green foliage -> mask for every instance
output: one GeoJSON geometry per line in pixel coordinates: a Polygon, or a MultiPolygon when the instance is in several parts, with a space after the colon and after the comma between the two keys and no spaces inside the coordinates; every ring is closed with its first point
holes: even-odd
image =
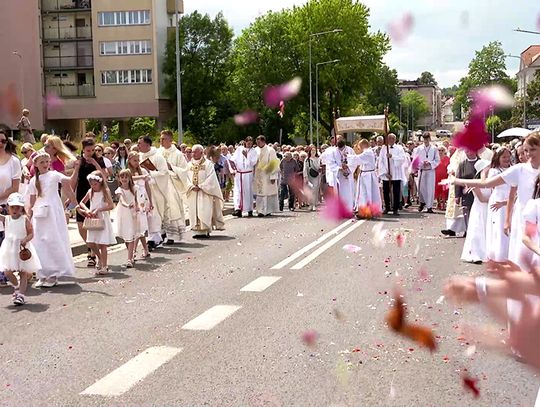
{"type": "Polygon", "coordinates": [[[156,119],[142,117],[140,118],[136,118],[130,121],[129,125],[130,129],[129,136],[133,139],[137,139],[142,136],[146,135],[155,136],[157,133],[156,119]]]}
{"type": "Polygon", "coordinates": [[[404,112],[407,112],[407,115],[411,114],[412,128],[416,128],[416,123],[417,119],[429,112],[429,107],[425,99],[419,92],[414,90],[410,90],[402,94],[401,99],[401,103],[404,112]]]}
{"type": "Polygon", "coordinates": [[[427,71],[423,71],[417,80],[420,85],[437,85],[437,82],[434,77],[432,73],[427,71]]]}
{"type": "Polygon", "coordinates": [[[496,115],[491,115],[493,116],[489,116],[486,120],[486,124],[487,130],[490,133],[498,134],[502,131],[501,127],[502,125],[502,121],[500,117],[496,115]]]}
{"type": "Polygon", "coordinates": [[[458,89],[458,86],[456,85],[451,86],[453,87],[442,88],[441,92],[443,97],[453,97],[455,96],[458,89]]]}
{"type": "Polygon", "coordinates": [[[95,134],[97,134],[101,132],[103,126],[101,121],[100,121],[96,119],[89,119],[85,120],[85,127],[87,132],[92,132],[95,134]]]}
{"type": "MultiPolygon", "coordinates": [[[[531,82],[527,84],[527,97],[525,101],[526,115],[526,119],[540,119],[540,71],[536,71],[534,78],[531,82]]],[[[508,123],[514,127],[523,127],[523,98],[518,98],[512,110],[512,116],[508,123]]]]}

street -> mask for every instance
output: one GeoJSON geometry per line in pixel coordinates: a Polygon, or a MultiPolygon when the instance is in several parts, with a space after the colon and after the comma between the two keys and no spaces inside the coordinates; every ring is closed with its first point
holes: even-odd
{"type": "Polygon", "coordinates": [[[456,272],[471,275],[483,273],[482,266],[463,264],[459,259],[464,239],[440,237],[445,216],[403,212],[401,217],[384,217],[385,227],[390,231],[384,248],[373,246],[372,228],[376,221],[345,221],[340,224],[325,223],[317,212],[282,212],[268,218],[226,218],[226,231],[213,234],[209,240],[194,240],[188,232],[183,243],[154,250],[150,261],[138,261],[135,269],[120,269],[126,258],[125,250],[115,249],[109,259],[113,273],[97,279],[85,265],[85,258],[78,258],[76,277],[50,289],[29,289],[27,306],[17,308],[11,304],[12,287],[0,288],[0,316],[3,328],[0,334],[0,404],[4,406],[413,406],[533,406],[540,382],[530,370],[515,360],[478,348],[470,358],[465,352],[469,347],[460,330],[465,326],[490,323],[490,319],[476,308],[458,308],[440,299],[444,280],[456,272]],[[434,329],[439,347],[434,354],[391,332],[383,322],[395,287],[400,282],[410,319],[434,329]],[[463,388],[461,378],[464,367],[471,376],[479,379],[480,398],[463,388]],[[317,344],[310,348],[301,339],[307,329],[318,332],[317,344]],[[394,233],[400,229],[408,236],[402,249],[396,245],[394,233]],[[345,244],[355,244],[362,249],[355,254],[342,250],[345,244]]]}

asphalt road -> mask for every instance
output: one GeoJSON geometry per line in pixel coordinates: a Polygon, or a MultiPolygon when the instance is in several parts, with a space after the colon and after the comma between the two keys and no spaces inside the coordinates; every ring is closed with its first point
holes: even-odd
{"type": "Polygon", "coordinates": [[[227,219],[227,231],[216,233],[208,240],[194,240],[188,233],[183,243],[154,251],[149,262],[138,261],[136,269],[126,270],[116,266],[126,261],[124,249],[111,254],[112,274],[99,279],[78,262],[76,277],[51,289],[29,290],[28,304],[21,308],[11,305],[11,288],[0,288],[0,405],[11,406],[466,406],[532,406],[540,383],[532,372],[517,361],[479,349],[470,357],[465,354],[470,347],[462,337],[461,327],[490,322],[479,310],[457,308],[445,302],[437,303],[444,280],[453,273],[482,274],[482,266],[465,265],[458,260],[464,239],[441,238],[438,233],[445,221],[442,213],[428,216],[412,212],[384,219],[389,233],[385,247],[375,247],[372,241],[374,221],[333,224],[323,222],[317,213],[287,212],[267,218],[227,219]],[[383,321],[396,283],[402,285],[410,319],[434,328],[439,348],[434,354],[390,332],[383,321]],[[461,386],[463,368],[479,380],[480,398],[475,398],[461,386]],[[315,346],[309,347],[302,340],[302,334],[311,329],[319,334],[315,346]],[[397,247],[393,234],[401,229],[407,236],[404,248],[397,247]],[[362,249],[355,254],[342,250],[344,244],[355,244],[362,249]]]}

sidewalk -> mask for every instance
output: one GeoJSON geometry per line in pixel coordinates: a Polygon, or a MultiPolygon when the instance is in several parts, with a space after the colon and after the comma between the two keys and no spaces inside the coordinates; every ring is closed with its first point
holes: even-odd
{"type": "MultiPolygon", "coordinates": [[[[73,256],[77,256],[82,254],[86,252],[86,247],[82,239],[79,234],[77,224],[75,218],[70,218],[68,226],[68,231],[70,240],[71,248],[73,256]]],[[[231,215],[234,210],[234,205],[232,201],[224,202],[223,216],[231,215]]],[[[187,218],[188,213],[186,209],[185,213],[187,218]]]]}

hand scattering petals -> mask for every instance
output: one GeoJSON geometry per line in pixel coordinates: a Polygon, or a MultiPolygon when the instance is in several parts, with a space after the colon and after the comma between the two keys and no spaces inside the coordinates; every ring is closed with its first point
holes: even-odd
{"type": "Polygon", "coordinates": [[[343,246],[343,250],[344,250],[350,253],[356,253],[362,250],[361,249],[359,246],[358,246],[351,244],[347,244],[343,246]]]}
{"type": "Polygon", "coordinates": [[[315,347],[317,343],[319,336],[318,332],[312,329],[304,331],[301,336],[303,343],[310,347],[315,347]]]}
{"type": "Polygon", "coordinates": [[[373,226],[372,230],[373,236],[372,241],[375,247],[381,248],[385,246],[385,237],[386,239],[387,230],[382,228],[384,227],[384,222],[380,222],[373,226]]]}
{"type": "Polygon", "coordinates": [[[406,321],[405,314],[405,308],[403,298],[397,293],[394,300],[396,304],[389,310],[386,316],[386,321],[391,329],[397,333],[410,339],[422,346],[431,350],[432,352],[436,350],[437,346],[432,330],[423,326],[415,324],[410,324],[406,321]]]}
{"type": "Polygon", "coordinates": [[[275,108],[280,106],[280,102],[285,102],[295,97],[299,93],[301,86],[303,80],[299,77],[294,77],[291,81],[278,85],[268,87],[264,90],[263,95],[264,102],[268,107],[275,108]]]}
{"type": "Polygon", "coordinates": [[[350,219],[353,215],[351,211],[350,211],[339,197],[335,195],[328,195],[325,201],[325,204],[321,211],[321,218],[334,222],[338,222],[346,219],[350,219]]]}
{"type": "Polygon", "coordinates": [[[471,377],[467,375],[463,375],[462,378],[462,382],[465,389],[472,392],[475,398],[478,398],[480,395],[480,391],[478,388],[478,379],[474,378],[471,377]]]}
{"type": "Polygon", "coordinates": [[[234,116],[234,121],[236,125],[241,126],[245,126],[250,124],[257,123],[259,120],[259,114],[256,112],[252,110],[248,110],[234,116]]]}
{"type": "Polygon", "coordinates": [[[393,21],[389,23],[387,28],[390,36],[393,41],[399,44],[404,42],[411,33],[414,26],[414,16],[410,13],[406,13],[398,19],[393,21]]]}
{"type": "Polygon", "coordinates": [[[453,143],[455,147],[475,152],[482,150],[489,141],[489,135],[486,131],[485,123],[481,115],[473,115],[470,119],[468,125],[461,131],[456,134],[453,138],[453,143]]]}

